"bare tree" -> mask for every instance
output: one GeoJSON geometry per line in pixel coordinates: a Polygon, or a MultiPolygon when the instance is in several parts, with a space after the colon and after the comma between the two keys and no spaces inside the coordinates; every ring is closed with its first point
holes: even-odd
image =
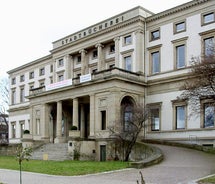
{"type": "MultiPolygon", "coordinates": [[[[8,78],[2,78],[0,82],[0,116],[1,120],[5,125],[2,125],[2,127],[5,127],[6,126],[6,130],[3,131],[7,131],[3,133],[9,134],[8,133],[8,113],[7,109],[8,111],[9,101],[9,87],[8,78]]],[[[6,136],[6,140],[5,141],[5,137],[0,136],[0,138],[3,140],[0,140],[0,142],[6,142],[4,141],[8,142],[8,136],[6,136]]]]}
{"type": "MultiPolygon", "coordinates": [[[[115,122],[115,124],[114,125],[109,127],[111,138],[113,138],[115,145],[118,145],[120,156],[124,161],[128,161],[129,159],[130,154],[137,140],[140,133],[140,132],[144,130],[146,126],[146,120],[148,119],[149,115],[149,110],[142,105],[140,104],[139,104],[132,107],[131,108],[130,114],[128,114],[124,116],[123,114],[119,121],[115,122]]],[[[125,104],[122,108],[122,115],[125,110],[125,109],[129,107],[125,104]]]]}
{"type": "Polygon", "coordinates": [[[181,88],[184,91],[180,97],[181,98],[185,99],[189,99],[191,105],[193,113],[200,112],[201,107],[200,109],[199,99],[204,98],[206,98],[215,99],[215,54],[214,47],[213,47],[209,49],[210,53],[210,54],[202,56],[203,57],[193,57],[191,60],[191,69],[189,73],[188,74],[189,77],[181,88]]]}

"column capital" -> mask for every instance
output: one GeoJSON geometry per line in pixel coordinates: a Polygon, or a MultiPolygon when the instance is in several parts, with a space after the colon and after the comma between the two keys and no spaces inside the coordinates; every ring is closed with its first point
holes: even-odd
{"type": "Polygon", "coordinates": [[[100,43],[98,43],[94,46],[97,48],[99,47],[102,48],[105,46],[100,43]]]}
{"type": "Polygon", "coordinates": [[[120,39],[119,35],[118,37],[116,37],[113,39],[115,42],[120,40],[120,39]]]}
{"type": "Polygon", "coordinates": [[[144,32],[144,30],[140,29],[139,29],[135,31],[135,34],[141,33],[142,35],[144,32]]]}
{"type": "Polygon", "coordinates": [[[88,52],[84,49],[82,49],[78,52],[81,53],[82,55],[82,53],[86,54],[88,52]]]}

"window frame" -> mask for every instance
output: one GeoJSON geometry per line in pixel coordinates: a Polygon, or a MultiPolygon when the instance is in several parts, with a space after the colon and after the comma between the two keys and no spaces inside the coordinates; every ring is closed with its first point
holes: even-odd
{"type": "Polygon", "coordinates": [[[212,11],[204,13],[201,15],[201,25],[203,26],[213,23],[215,23],[215,11],[212,11]],[[211,21],[205,22],[205,17],[209,15],[213,15],[213,20],[211,21]]]}
{"type": "Polygon", "coordinates": [[[11,84],[14,85],[16,84],[16,77],[13,77],[11,80],[11,84]]]}
{"type": "Polygon", "coordinates": [[[123,63],[124,67],[124,68],[126,71],[132,71],[133,68],[132,63],[132,56],[133,55],[130,54],[123,56],[124,65],[123,63]],[[130,70],[127,68],[127,66],[129,63],[126,62],[128,62],[127,59],[128,58],[130,58],[129,62],[130,62],[130,70]]]}
{"type": "Polygon", "coordinates": [[[107,128],[107,110],[102,110],[100,111],[101,121],[101,130],[106,130],[107,128]],[[104,114],[103,115],[103,113],[104,113],[104,114]]]}
{"type": "Polygon", "coordinates": [[[183,21],[179,21],[173,24],[174,35],[175,34],[177,34],[182,32],[186,32],[186,20],[181,20],[183,21]],[[182,25],[180,24],[184,24],[184,29],[182,29],[178,30],[177,27],[178,25],[182,25]]]}
{"type": "Polygon", "coordinates": [[[161,130],[161,112],[162,102],[158,102],[158,103],[147,104],[147,106],[150,110],[150,117],[148,120],[149,121],[149,125],[150,125],[148,130],[152,132],[162,131],[161,130]],[[154,126],[152,125],[156,125],[152,122],[154,122],[152,118],[152,112],[151,110],[156,110],[154,109],[158,109],[159,113],[158,111],[159,119],[159,126],[158,124],[159,128],[157,129],[153,128],[154,126]]]}
{"type": "Polygon", "coordinates": [[[213,38],[214,40],[214,45],[213,45],[215,48],[215,29],[212,30],[200,33],[199,34],[201,37],[201,52],[202,56],[206,56],[206,55],[205,48],[206,50],[205,44],[205,40],[208,39],[213,38]]]}
{"type": "Polygon", "coordinates": [[[188,37],[183,37],[185,38],[182,38],[175,40],[172,41],[174,53],[174,70],[177,70],[182,69],[187,67],[187,41],[188,37]],[[177,48],[181,46],[184,46],[184,66],[180,67],[178,67],[178,57],[177,57],[178,55],[177,48]]]}
{"type": "Polygon", "coordinates": [[[63,67],[64,65],[64,60],[65,59],[61,58],[59,59],[58,60],[58,67],[63,67]]]}
{"type": "Polygon", "coordinates": [[[157,45],[157,46],[149,48],[148,47],[149,53],[149,75],[155,75],[161,73],[161,46],[163,45],[157,45]],[[157,53],[159,53],[159,71],[157,72],[153,72],[153,65],[154,67],[153,63],[153,59],[152,55],[155,53],[159,52],[157,53]]]}
{"type": "Polygon", "coordinates": [[[158,40],[162,37],[161,36],[160,28],[156,29],[155,29],[151,31],[150,32],[150,39],[148,40],[153,41],[158,40]],[[156,37],[152,35],[155,33],[158,32],[158,36],[156,37]]]}
{"type": "Polygon", "coordinates": [[[188,113],[187,110],[188,112],[187,103],[186,99],[185,101],[180,101],[174,100],[172,101],[173,115],[173,130],[186,130],[187,128],[187,115],[188,113]],[[183,122],[184,120],[184,127],[180,128],[182,127],[178,127],[178,123],[177,108],[180,107],[184,107],[184,117],[183,122]]]}
{"type": "Polygon", "coordinates": [[[130,34],[125,36],[124,37],[123,42],[123,46],[131,45],[132,43],[132,35],[130,34]]]}
{"type": "Polygon", "coordinates": [[[24,82],[25,80],[25,75],[24,74],[20,76],[20,82],[24,82]]]}
{"type": "Polygon", "coordinates": [[[43,67],[39,69],[39,74],[40,76],[44,76],[45,74],[45,67],[43,67]]]}
{"type": "Polygon", "coordinates": [[[23,85],[21,88],[20,86],[20,103],[26,102],[25,101],[25,89],[23,85]]]}
{"type": "Polygon", "coordinates": [[[215,128],[215,101],[212,99],[203,99],[200,101],[201,105],[201,128],[207,129],[210,128],[215,128]],[[211,105],[214,109],[213,120],[214,118],[213,126],[205,126],[205,104],[211,104],[211,105]]]}
{"type": "Polygon", "coordinates": [[[34,79],[34,71],[30,71],[32,72],[29,72],[29,79],[34,79]]]}

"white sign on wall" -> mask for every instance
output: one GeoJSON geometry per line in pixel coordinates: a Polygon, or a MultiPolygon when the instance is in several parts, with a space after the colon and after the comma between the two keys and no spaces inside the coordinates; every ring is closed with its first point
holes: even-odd
{"type": "Polygon", "coordinates": [[[46,91],[52,90],[64,87],[72,85],[72,79],[68,79],[68,80],[61,81],[47,85],[46,86],[46,91]]]}
{"type": "Polygon", "coordinates": [[[91,74],[88,74],[80,76],[80,83],[86,82],[91,80],[91,74]]]}

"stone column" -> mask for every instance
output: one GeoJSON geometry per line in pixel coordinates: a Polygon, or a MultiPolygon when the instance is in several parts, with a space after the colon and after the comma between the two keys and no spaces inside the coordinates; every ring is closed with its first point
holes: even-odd
{"type": "Polygon", "coordinates": [[[143,61],[144,55],[144,53],[143,36],[144,38],[143,33],[145,33],[141,30],[137,30],[135,33],[136,43],[135,48],[136,46],[136,65],[134,73],[135,72],[139,72],[143,73],[144,59],[143,61]]]}
{"type": "Polygon", "coordinates": [[[34,122],[33,124],[34,120],[33,112],[33,108],[31,105],[30,110],[30,122],[29,126],[30,134],[34,135],[34,131],[35,133],[34,128],[34,122]]]}
{"type": "Polygon", "coordinates": [[[45,142],[49,142],[49,108],[47,104],[43,104],[41,110],[41,130],[42,138],[45,142]]]}
{"type": "Polygon", "coordinates": [[[95,96],[96,95],[92,94],[90,96],[90,123],[89,127],[90,129],[90,133],[89,137],[92,138],[94,138],[95,134],[95,96]]]}
{"type": "Polygon", "coordinates": [[[85,131],[86,127],[85,126],[85,122],[84,109],[84,105],[83,104],[79,105],[81,106],[81,123],[80,127],[81,137],[84,138],[85,136],[85,131]]]}
{"type": "Polygon", "coordinates": [[[70,76],[72,80],[74,76],[74,59],[71,55],[70,58],[70,60],[71,62],[69,70],[70,70],[70,76]]]}
{"type": "Polygon", "coordinates": [[[88,64],[86,60],[86,55],[87,51],[83,49],[78,52],[81,53],[81,75],[85,75],[88,68],[88,64]]]}
{"type": "Polygon", "coordinates": [[[120,57],[119,48],[119,43],[120,37],[116,37],[115,39],[114,37],[115,47],[115,67],[118,67],[119,69],[119,58],[120,60],[119,55],[120,57]]]}
{"type": "Polygon", "coordinates": [[[56,130],[56,134],[55,143],[59,143],[62,142],[62,101],[58,101],[57,104],[57,115],[56,130]]]}
{"type": "Polygon", "coordinates": [[[68,54],[64,56],[64,60],[65,64],[64,62],[65,66],[65,80],[68,79],[72,78],[71,77],[71,69],[70,71],[71,67],[71,56],[68,54]]]}
{"type": "Polygon", "coordinates": [[[98,58],[98,71],[104,70],[105,68],[104,58],[103,54],[102,49],[104,46],[100,43],[98,43],[98,45],[97,43],[95,47],[97,48],[98,58]]]}
{"type": "Polygon", "coordinates": [[[74,98],[73,101],[73,126],[77,126],[79,130],[78,123],[78,98],[74,98]]]}

